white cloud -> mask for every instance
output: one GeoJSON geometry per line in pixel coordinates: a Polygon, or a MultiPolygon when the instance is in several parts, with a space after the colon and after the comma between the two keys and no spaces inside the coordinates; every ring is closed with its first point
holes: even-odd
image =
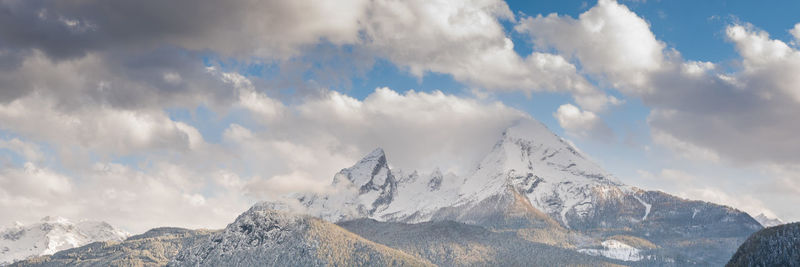
{"type": "MultiPolygon", "coordinates": [[[[108,1],[78,1],[70,8],[31,9],[35,23],[66,23],[58,18],[69,18],[70,33],[45,31],[61,27],[30,27],[33,38],[3,35],[0,58],[0,128],[26,141],[0,140],[0,146],[23,156],[32,163],[0,170],[0,212],[2,219],[33,219],[45,215],[105,219],[136,231],[155,226],[220,227],[256,199],[270,198],[291,191],[317,190],[329,182],[333,174],[375,147],[383,146],[393,167],[463,171],[491,147],[502,128],[527,114],[481,96],[476,99],[437,92],[400,92],[381,87],[362,100],[316,87],[313,94],[298,93],[290,102],[280,98],[279,88],[257,88],[257,80],[206,66],[199,58],[207,53],[259,63],[275,63],[285,71],[302,57],[331,56],[317,46],[354,51],[341,61],[369,61],[374,57],[387,59],[421,79],[429,72],[449,74],[459,81],[486,91],[569,92],[577,105],[562,105],[554,115],[570,134],[598,136],[607,128],[598,115],[607,105],[620,102],[588,82],[584,73],[631,96],[640,97],[653,111],[649,119],[654,142],[690,158],[717,161],[731,157],[743,162],[774,162],[780,166],[800,162],[800,143],[790,142],[800,130],[798,100],[798,50],[749,26],[732,26],[726,32],[742,57],[742,70],[726,73],[714,63],[685,60],[656,39],[645,20],[616,2],[604,0],[577,19],[555,15],[523,18],[515,30],[531,35],[539,51],[519,56],[500,22],[517,20],[505,2],[497,0],[437,1],[240,2],[190,1],[194,12],[175,14],[163,5],[182,5],[188,2],[144,1],[133,8],[112,12],[73,13],[77,10],[120,8],[108,1]],[[207,106],[216,112],[243,111],[256,119],[228,124],[220,144],[208,144],[198,127],[169,118],[164,109],[177,108],[193,109],[207,106]],[[67,170],[41,164],[45,155],[32,144],[45,144],[57,151],[53,157],[67,170]],[[145,160],[120,159],[124,163],[109,163],[120,156],[145,155],[145,160]],[[130,18],[158,18],[138,24],[128,23],[130,18]],[[74,30],[91,21],[94,28],[78,31],[74,30]]],[[[713,186],[683,190],[687,195],[739,205],[713,186]]],[[[676,184],[695,179],[666,169],[659,175],[676,184]]],[[[795,187],[793,172],[771,172],[795,187]]],[[[16,18],[26,18],[27,11],[14,9],[16,18]]],[[[800,23],[790,33],[800,36],[800,23]]],[[[35,8],[50,2],[31,2],[35,8]]]]}
{"type": "MultiPolygon", "coordinates": [[[[34,19],[38,24],[29,35],[17,36],[7,30],[9,43],[26,48],[34,48],[32,53],[19,53],[25,74],[37,73],[42,67],[26,67],[32,60],[39,64],[43,57],[55,59],[76,59],[74,63],[61,63],[71,69],[80,68],[87,76],[67,77],[76,82],[69,87],[96,87],[101,81],[109,86],[99,100],[121,101],[135,105],[154,104],[147,101],[182,101],[178,104],[230,100],[231,96],[224,94],[214,97],[214,86],[198,80],[200,73],[166,68],[168,64],[155,64],[182,57],[181,51],[217,53],[224,58],[233,57],[243,62],[290,63],[299,58],[320,56],[329,57],[331,53],[315,52],[328,45],[350,51],[344,62],[371,62],[372,58],[385,58],[421,78],[428,72],[448,74],[470,86],[484,87],[492,90],[534,92],[569,92],[583,108],[598,111],[616,100],[595,87],[577,72],[575,66],[559,55],[539,52],[521,56],[517,53],[501,22],[517,20],[503,0],[437,1],[379,1],[350,0],[333,3],[310,1],[267,1],[224,3],[213,1],[142,2],[135,8],[100,1],[90,0],[63,6],[53,6],[48,3],[33,3],[29,6],[9,7],[19,20],[38,17],[41,10],[49,10],[44,19],[34,19]],[[74,22],[93,21],[96,30],[77,33],[67,33],[49,25],[58,22],[47,19],[50,15],[73,18],[74,22]],[[178,15],[165,11],[183,5],[194,6],[190,11],[178,15]],[[165,50],[163,46],[176,47],[177,51],[165,51],[159,55],[148,55],[154,51],[165,50]],[[145,17],[149,20],[133,24],[124,18],[136,19],[145,17]],[[52,36],[59,36],[59,42],[51,42],[52,36]],[[182,95],[180,91],[199,91],[182,95]],[[144,88],[119,89],[127,86],[144,88]]],[[[287,67],[280,72],[307,71],[306,66],[294,71],[287,67]]],[[[339,72],[322,66],[326,75],[339,72]]],[[[20,83],[30,83],[36,79],[21,79],[20,83]]],[[[350,77],[333,77],[334,81],[350,77]]],[[[283,76],[304,76],[298,73],[283,76]]],[[[8,86],[17,91],[18,86],[8,86]]]]}
{"type": "Polygon", "coordinates": [[[649,28],[649,24],[626,7],[612,0],[600,0],[597,5],[579,16],[577,20],[567,16],[560,16],[554,13],[549,15],[524,18],[516,27],[517,31],[530,35],[535,43],[543,48],[554,47],[566,55],[573,56],[579,61],[584,70],[592,74],[605,77],[615,88],[633,92],[647,90],[648,79],[651,73],[660,69],[664,62],[663,50],[665,45],[657,40],[649,28]]]}
{"type": "MultiPolygon", "coordinates": [[[[233,87],[257,98],[242,97],[230,107],[248,110],[258,123],[247,127],[233,123],[224,131],[221,144],[208,144],[195,126],[172,120],[163,113],[149,110],[125,110],[101,106],[64,110],[57,107],[54,100],[39,94],[31,94],[0,106],[0,122],[5,130],[46,144],[61,152],[57,158],[70,172],[27,164],[24,168],[11,166],[0,175],[0,212],[6,220],[33,220],[46,215],[105,220],[135,232],[162,225],[189,227],[220,227],[257,199],[273,199],[291,192],[325,190],[336,172],[354,163],[366,153],[379,146],[385,148],[390,163],[395,168],[430,170],[437,167],[452,171],[464,171],[488,151],[503,129],[515,120],[527,117],[524,113],[497,102],[450,95],[438,91],[429,93],[411,91],[399,93],[388,88],[378,88],[362,101],[334,91],[329,91],[319,98],[308,98],[296,104],[284,105],[262,93],[256,93],[245,77],[234,76],[241,83],[233,87]],[[109,163],[116,158],[127,155],[147,155],[145,160],[126,163],[109,163]],[[276,105],[281,112],[263,112],[262,105],[276,105]]],[[[4,142],[29,155],[17,141],[4,142]]]]}
{"type": "Polygon", "coordinates": [[[586,138],[587,137],[596,138],[607,141],[613,137],[611,130],[595,113],[588,111],[583,111],[571,104],[564,104],[559,107],[553,115],[557,120],[560,126],[566,130],[568,134],[586,138]]]}
{"type": "Polygon", "coordinates": [[[711,162],[720,162],[720,157],[716,152],[707,148],[700,147],[693,144],[682,141],[678,139],[666,132],[658,130],[652,130],[651,135],[654,143],[658,144],[687,159],[711,162]]]}
{"type": "Polygon", "coordinates": [[[726,32],[729,39],[735,43],[737,50],[742,57],[742,63],[744,68],[740,74],[741,78],[749,89],[762,92],[765,98],[786,96],[793,97],[800,104],[800,76],[796,75],[800,72],[800,51],[779,40],[771,39],[767,33],[740,25],[734,25],[727,28],[726,32]]]}
{"type": "Polygon", "coordinates": [[[81,148],[105,155],[126,155],[142,151],[161,149],[181,151],[196,148],[204,143],[203,138],[197,130],[186,124],[172,121],[163,112],[142,110],[138,111],[107,108],[102,106],[86,107],[68,110],[60,110],[55,99],[39,94],[32,94],[5,104],[0,104],[0,128],[25,136],[31,139],[55,144],[64,149],[81,148]]]}
{"type": "Polygon", "coordinates": [[[457,80],[473,85],[495,90],[532,92],[551,91],[565,91],[571,93],[580,105],[593,110],[600,110],[615,99],[604,94],[576,72],[576,67],[559,55],[535,52],[523,58],[515,52],[513,43],[507,36],[499,20],[516,20],[505,2],[494,0],[475,0],[471,1],[375,1],[370,7],[365,23],[366,47],[379,52],[378,57],[385,57],[399,65],[407,67],[412,74],[421,78],[427,71],[450,74],[457,80]]]}
{"type": "Polygon", "coordinates": [[[797,23],[794,27],[794,28],[790,30],[790,34],[792,34],[795,39],[795,45],[800,45],[800,23],[797,23]]]}
{"type": "Polygon", "coordinates": [[[17,138],[13,138],[9,140],[0,139],[0,149],[7,149],[23,157],[26,161],[35,162],[40,162],[44,160],[45,156],[42,152],[37,144],[23,141],[17,138]]]}
{"type": "Polygon", "coordinates": [[[334,91],[326,92],[322,98],[311,98],[296,105],[288,106],[284,116],[263,122],[268,131],[255,131],[234,124],[225,131],[225,140],[238,150],[235,154],[259,158],[257,169],[271,169],[275,175],[297,175],[304,172],[317,181],[329,182],[333,174],[343,167],[348,166],[376,147],[384,147],[391,165],[406,169],[414,168],[429,169],[440,167],[446,170],[461,171],[479,160],[483,153],[489,150],[505,127],[515,120],[526,117],[524,113],[499,103],[455,96],[436,91],[430,93],[410,91],[402,94],[387,88],[379,88],[362,101],[334,91]]]}
{"type": "Polygon", "coordinates": [[[598,4],[575,19],[568,16],[552,15],[523,18],[516,29],[531,36],[534,43],[542,47],[552,47],[575,60],[587,72],[598,77],[601,83],[607,83],[629,96],[640,97],[651,110],[648,120],[654,141],[690,159],[702,159],[717,161],[724,159],[742,163],[799,163],[800,157],[795,151],[800,150],[800,143],[789,142],[800,128],[792,114],[800,112],[800,63],[800,52],[780,40],[770,39],[766,32],[755,30],[753,26],[733,25],[727,28],[726,34],[742,57],[740,70],[726,72],[711,62],[684,60],[678,51],[668,49],[650,30],[647,22],[623,5],[611,0],[600,0],[598,4]]]}
{"type": "Polygon", "coordinates": [[[182,166],[160,163],[144,170],[136,170],[127,166],[110,163],[106,164],[98,163],[80,173],[81,180],[29,163],[21,168],[7,168],[0,172],[0,214],[3,214],[0,223],[7,224],[14,220],[23,221],[35,221],[46,215],[54,215],[72,218],[105,220],[113,224],[134,232],[141,232],[153,227],[166,225],[196,228],[207,227],[219,228],[230,222],[237,214],[247,208],[254,200],[243,197],[239,191],[217,190],[208,197],[198,193],[206,186],[215,186],[211,184],[205,184],[205,180],[216,174],[193,170],[192,166],[182,166]]]}
{"type": "Polygon", "coordinates": [[[73,187],[69,179],[64,176],[46,169],[41,168],[32,163],[28,162],[21,168],[4,168],[0,173],[0,192],[2,192],[1,203],[21,204],[15,208],[23,210],[26,208],[42,206],[47,200],[56,199],[71,192],[73,187]]]}
{"type": "Polygon", "coordinates": [[[726,32],[742,57],[741,70],[733,73],[721,73],[712,63],[684,62],[680,70],[668,68],[650,78],[656,91],[642,98],[654,108],[648,120],[654,134],[655,141],[670,145],[682,155],[692,155],[714,160],[725,159],[740,163],[753,164],[775,163],[784,164],[797,164],[800,160],[796,152],[800,147],[800,143],[789,142],[800,128],[792,114],[800,113],[800,80],[795,73],[800,73],[800,52],[779,40],[770,39],[766,32],[753,30],[751,26],[731,25],[726,32]],[[693,150],[700,153],[684,153],[693,150]],[[701,149],[687,149],[693,147],[701,149]]]}

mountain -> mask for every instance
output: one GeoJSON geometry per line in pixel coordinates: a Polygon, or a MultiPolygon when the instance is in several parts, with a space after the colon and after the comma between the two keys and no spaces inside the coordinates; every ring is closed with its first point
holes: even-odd
{"type": "Polygon", "coordinates": [[[366,218],[384,222],[414,223],[451,220],[498,231],[512,230],[522,233],[536,233],[528,237],[534,241],[553,244],[595,255],[618,256],[611,251],[629,246],[637,249],[637,257],[621,256],[616,259],[722,265],[749,234],[762,228],[760,224],[744,212],[728,207],[705,202],[682,199],[659,191],[649,191],[626,185],[600,167],[568,142],[554,134],[540,123],[532,120],[520,120],[504,131],[490,152],[466,175],[443,174],[438,170],[425,174],[414,171],[407,174],[390,168],[384,150],[375,149],[352,167],[344,169],[334,176],[331,192],[324,194],[305,194],[297,197],[309,214],[334,222],[366,218]],[[577,242],[575,237],[592,239],[592,242],[577,242]]]}
{"type": "Polygon", "coordinates": [[[119,241],[124,239],[129,235],[125,232],[121,231],[104,222],[84,221],[73,223],[64,218],[47,216],[37,223],[26,225],[18,223],[10,227],[0,229],[0,265],[7,264],[34,256],[49,255],[61,250],[77,247],[96,241],[108,241],[112,240],[119,241]]]}
{"type": "Polygon", "coordinates": [[[800,266],[800,223],[791,223],[767,228],[759,231],[750,236],[738,249],[726,266],[800,266]]]}
{"type": "Polygon", "coordinates": [[[387,156],[382,149],[375,149],[351,167],[343,169],[333,177],[331,188],[324,193],[294,195],[302,208],[290,210],[296,203],[260,203],[245,212],[223,230],[214,232],[165,228],[157,229],[121,242],[100,242],[17,263],[22,266],[85,265],[208,266],[231,265],[243,266],[402,265],[441,265],[445,266],[508,265],[540,266],[571,265],[686,266],[690,265],[715,266],[724,265],[750,234],[761,229],[761,224],[744,212],[716,204],[679,198],[660,191],[650,191],[626,185],[601,168],[567,141],[550,132],[544,125],[532,120],[522,120],[505,130],[488,154],[467,173],[461,176],[436,170],[424,173],[417,171],[406,172],[390,168],[387,156]]]}
{"type": "Polygon", "coordinates": [[[204,241],[181,251],[168,266],[348,266],[432,266],[428,261],[412,256],[401,251],[384,246],[365,239],[333,224],[314,217],[273,210],[270,204],[265,203],[256,205],[242,214],[222,231],[213,235],[204,241]]]}
{"type": "Polygon", "coordinates": [[[754,217],[754,219],[758,221],[763,227],[770,227],[780,225],[785,223],[780,219],[778,218],[772,218],[767,216],[763,213],[760,213],[760,214],[754,217]]]}
{"type": "Polygon", "coordinates": [[[153,229],[142,234],[130,237],[124,241],[113,241],[95,242],[81,247],[64,250],[51,255],[37,257],[15,263],[10,267],[45,267],[68,266],[164,266],[177,255],[180,250],[193,245],[198,242],[206,240],[214,232],[206,230],[192,230],[166,227],[153,229]]]}

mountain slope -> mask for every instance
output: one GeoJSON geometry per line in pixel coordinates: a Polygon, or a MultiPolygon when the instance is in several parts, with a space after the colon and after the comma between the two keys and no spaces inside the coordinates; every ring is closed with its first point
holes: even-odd
{"type": "Polygon", "coordinates": [[[133,236],[121,242],[116,241],[96,242],[80,247],[61,251],[49,256],[42,256],[15,263],[10,266],[50,267],[63,266],[164,266],[177,255],[180,250],[208,238],[214,232],[205,230],[190,230],[178,228],[156,228],[139,235],[133,236]]]}
{"type": "Polygon", "coordinates": [[[80,246],[97,241],[120,241],[126,238],[128,234],[115,228],[104,222],[85,221],[73,223],[63,217],[44,217],[40,222],[27,225],[19,224],[0,230],[0,265],[7,264],[33,256],[48,255],[62,250],[80,246]]]}
{"type": "Polygon", "coordinates": [[[579,253],[573,250],[555,247],[522,239],[513,232],[494,232],[478,226],[449,221],[428,222],[415,224],[380,222],[370,219],[359,219],[337,223],[342,227],[368,239],[406,252],[429,260],[435,264],[442,266],[602,266],[616,265],[614,261],[601,257],[595,257],[579,253]]]}
{"type": "Polygon", "coordinates": [[[241,215],[221,232],[214,235],[209,239],[181,252],[169,265],[174,266],[324,266],[332,265],[339,266],[369,265],[374,266],[427,266],[432,264],[397,250],[372,242],[347,231],[338,226],[316,218],[272,210],[269,204],[257,204],[241,215]]]}
{"type": "Polygon", "coordinates": [[[800,223],[792,223],[766,228],[755,233],[746,240],[738,249],[726,266],[800,266],[800,223]]]}

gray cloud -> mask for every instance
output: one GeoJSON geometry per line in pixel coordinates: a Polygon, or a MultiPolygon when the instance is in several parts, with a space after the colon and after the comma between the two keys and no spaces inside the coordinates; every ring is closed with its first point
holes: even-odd
{"type": "MultiPolygon", "coordinates": [[[[131,93],[142,89],[113,88],[95,96],[114,105],[140,105],[153,102],[147,93],[157,93],[159,100],[184,101],[167,97],[175,92],[184,93],[173,84],[160,83],[162,79],[147,74],[146,68],[172,67],[177,64],[193,72],[201,62],[189,67],[184,59],[206,52],[226,58],[280,65],[281,76],[269,85],[287,86],[304,94],[318,92],[318,88],[334,83],[347,85],[349,78],[370,67],[373,58],[386,58],[419,78],[430,72],[450,74],[457,80],[471,85],[495,90],[535,92],[548,91],[565,91],[571,93],[582,107],[598,111],[617,101],[595,87],[575,71],[576,67],[557,54],[535,53],[522,57],[516,53],[500,21],[516,19],[505,3],[499,0],[454,1],[450,2],[411,1],[405,2],[353,0],[333,3],[312,1],[243,1],[225,2],[205,0],[197,1],[102,1],[98,0],[34,1],[7,0],[0,3],[0,10],[7,15],[0,18],[0,52],[1,67],[11,74],[39,51],[56,64],[93,57],[102,62],[98,69],[112,70],[136,82],[149,81],[143,93],[131,93]],[[343,72],[339,62],[351,62],[356,71],[343,72]],[[332,55],[345,55],[343,60],[320,60],[332,55]],[[307,73],[315,74],[316,84],[308,82],[307,73]]],[[[9,101],[31,90],[25,82],[5,81],[6,89],[0,100],[9,101]]],[[[205,90],[211,100],[226,91],[205,90]]],[[[181,75],[183,81],[200,81],[203,77],[181,75]]],[[[212,87],[198,82],[192,86],[212,87]]]]}
{"type": "Polygon", "coordinates": [[[250,56],[254,55],[283,57],[296,51],[298,45],[313,44],[323,38],[334,43],[351,43],[357,39],[357,13],[363,12],[364,1],[349,1],[337,3],[315,3],[304,1],[246,1],[224,2],[208,0],[193,1],[185,0],[168,2],[153,0],[131,2],[114,0],[110,1],[93,0],[83,1],[71,0],[63,1],[41,0],[28,1],[8,0],[2,2],[3,17],[0,30],[5,46],[19,48],[38,48],[53,58],[60,59],[79,57],[93,50],[126,48],[134,50],[169,44],[193,50],[210,50],[229,55],[250,56]]]}

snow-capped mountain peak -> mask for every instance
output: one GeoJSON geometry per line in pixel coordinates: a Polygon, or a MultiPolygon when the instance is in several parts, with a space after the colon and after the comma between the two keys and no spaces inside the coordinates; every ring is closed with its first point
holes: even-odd
{"type": "Polygon", "coordinates": [[[364,157],[351,167],[341,170],[334,178],[334,184],[342,182],[345,179],[360,189],[365,191],[374,190],[386,184],[392,176],[391,172],[389,169],[384,151],[380,148],[376,148],[370,153],[364,157]]]}
{"type": "Polygon", "coordinates": [[[567,141],[554,134],[538,121],[528,120],[520,120],[504,131],[500,139],[474,172],[465,181],[462,194],[475,200],[484,199],[505,188],[511,186],[527,197],[533,206],[546,213],[568,226],[567,213],[572,212],[579,216],[587,215],[597,192],[628,190],[625,186],[581,153],[567,141]]]}
{"type": "Polygon", "coordinates": [[[351,167],[343,169],[335,175],[332,185],[335,192],[327,195],[300,195],[300,201],[308,208],[309,212],[330,221],[368,217],[387,208],[396,195],[397,180],[389,168],[385,154],[380,147],[368,154],[351,167]]]}
{"type": "Polygon", "coordinates": [[[754,217],[754,219],[760,223],[763,227],[770,227],[780,225],[786,223],[781,220],[782,219],[770,217],[764,214],[765,213],[760,213],[760,214],[754,217]]]}
{"type": "Polygon", "coordinates": [[[43,217],[39,222],[26,225],[18,222],[12,226],[0,229],[0,265],[7,264],[33,256],[48,255],[61,250],[77,247],[96,241],[123,240],[130,235],[126,232],[119,230],[104,222],[88,221],[72,222],[66,218],[54,216],[43,217]]]}
{"type": "Polygon", "coordinates": [[[566,171],[576,176],[597,180],[607,180],[614,183],[619,183],[613,176],[604,171],[601,167],[592,161],[566,140],[556,135],[539,122],[532,120],[519,120],[504,131],[501,137],[492,150],[479,165],[479,169],[484,168],[489,168],[495,171],[513,171],[517,172],[538,171],[545,169],[555,169],[561,171],[566,171]]]}
{"type": "Polygon", "coordinates": [[[565,140],[552,133],[542,124],[533,120],[520,120],[504,131],[491,151],[472,172],[464,176],[446,175],[437,169],[426,175],[413,170],[408,176],[401,171],[390,170],[384,150],[377,148],[349,168],[344,169],[334,176],[333,186],[339,189],[334,194],[305,196],[300,199],[311,213],[333,221],[366,217],[381,220],[416,222],[434,219],[438,216],[450,217],[457,216],[443,210],[461,206],[463,211],[488,199],[513,199],[513,190],[525,197],[534,207],[557,218],[566,225],[567,213],[577,208],[585,210],[590,208],[593,192],[604,192],[609,190],[596,190],[596,187],[625,187],[596,164],[592,162],[565,140]]]}

